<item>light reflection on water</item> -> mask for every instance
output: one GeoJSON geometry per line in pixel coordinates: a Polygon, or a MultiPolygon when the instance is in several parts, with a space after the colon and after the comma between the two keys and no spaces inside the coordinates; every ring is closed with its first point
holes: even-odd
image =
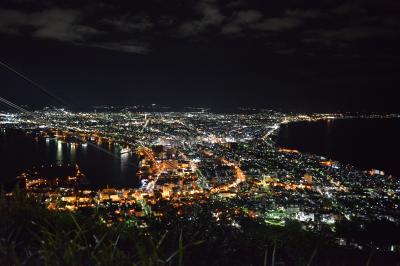
{"type": "Polygon", "coordinates": [[[74,163],[75,163],[76,159],[76,146],[73,142],[70,146],[70,154],[71,162],[74,163]]]}
{"type": "Polygon", "coordinates": [[[127,153],[123,154],[121,154],[120,161],[121,169],[122,171],[126,170],[129,165],[130,161],[129,158],[130,160],[130,155],[127,153]]]}
{"type": "Polygon", "coordinates": [[[59,162],[63,161],[63,145],[61,141],[58,141],[57,144],[57,155],[56,157],[57,161],[61,161],[59,162]]]}
{"type": "Polygon", "coordinates": [[[57,162],[72,163],[77,163],[85,174],[90,184],[95,187],[103,187],[107,185],[119,187],[137,187],[139,183],[136,176],[137,166],[137,157],[133,154],[123,154],[120,159],[117,150],[111,145],[105,144],[100,147],[116,154],[112,156],[95,148],[90,145],[77,145],[64,143],[53,139],[48,139],[40,138],[36,141],[32,136],[28,136],[21,132],[6,130],[4,134],[0,135],[1,139],[0,144],[0,161],[2,162],[3,174],[0,178],[0,182],[14,178],[23,171],[34,166],[45,164],[52,164],[57,162]]]}

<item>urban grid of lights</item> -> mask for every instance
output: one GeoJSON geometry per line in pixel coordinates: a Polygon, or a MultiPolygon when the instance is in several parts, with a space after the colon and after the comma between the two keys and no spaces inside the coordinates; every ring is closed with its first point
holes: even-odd
{"type": "MultiPolygon", "coordinates": [[[[233,226],[238,226],[234,218],[243,215],[274,225],[284,225],[287,220],[294,219],[304,223],[305,228],[316,228],[321,224],[331,225],[340,220],[380,218],[395,221],[399,221],[400,180],[378,170],[362,171],[348,165],[315,155],[303,154],[298,151],[276,146],[273,140],[275,134],[282,124],[297,121],[306,121],[355,118],[362,115],[335,114],[289,115],[267,110],[255,113],[219,114],[208,112],[135,112],[128,110],[103,110],[95,112],[75,112],[51,109],[34,113],[34,117],[30,114],[0,113],[0,127],[22,129],[36,137],[67,143],[75,148],[85,148],[87,144],[101,147],[107,145],[116,151],[112,156],[122,156],[126,153],[135,153],[140,160],[137,175],[142,185],[138,188],[90,190],[79,187],[85,176],[77,166],[71,166],[73,173],[56,179],[47,178],[30,169],[18,177],[26,181],[26,188],[31,195],[38,198],[50,209],[62,209],[75,210],[79,208],[101,206],[111,211],[107,223],[152,215],[161,219],[166,213],[163,202],[177,211],[178,215],[190,216],[185,207],[201,202],[236,202],[231,209],[215,211],[214,216],[217,221],[221,215],[230,215],[233,226]]],[[[381,115],[361,116],[368,118],[384,117],[381,115]]]]}

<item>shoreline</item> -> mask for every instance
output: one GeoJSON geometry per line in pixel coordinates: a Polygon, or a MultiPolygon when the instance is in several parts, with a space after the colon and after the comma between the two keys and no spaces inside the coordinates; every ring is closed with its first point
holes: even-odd
{"type": "Polygon", "coordinates": [[[396,115],[391,117],[378,117],[372,116],[374,117],[369,116],[363,117],[343,117],[325,118],[321,118],[309,120],[306,119],[298,120],[283,121],[283,122],[279,124],[279,127],[272,136],[275,145],[277,149],[282,148],[295,149],[300,153],[304,155],[321,157],[330,160],[334,161],[343,165],[348,165],[365,172],[373,170],[378,170],[382,171],[386,173],[386,175],[396,177],[400,177],[400,175],[391,173],[394,172],[389,169],[377,169],[372,166],[365,168],[366,167],[357,166],[357,164],[327,155],[317,153],[303,149],[297,145],[284,145],[279,143],[280,136],[279,136],[281,129],[282,131],[282,126],[287,126],[302,123],[313,123],[330,122],[352,120],[356,120],[360,121],[369,120],[375,120],[379,121],[386,120],[400,120],[400,115],[396,115]]]}

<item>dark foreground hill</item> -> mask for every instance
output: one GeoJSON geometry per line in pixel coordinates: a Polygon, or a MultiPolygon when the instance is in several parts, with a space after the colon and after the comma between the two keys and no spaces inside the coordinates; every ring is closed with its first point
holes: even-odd
{"type": "Polygon", "coordinates": [[[216,222],[209,214],[210,210],[204,209],[198,211],[195,219],[172,217],[162,221],[150,218],[145,221],[133,221],[115,224],[108,226],[104,223],[102,215],[96,210],[82,211],[77,213],[49,211],[30,200],[22,192],[18,192],[11,199],[2,194],[0,201],[0,265],[173,265],[369,265],[399,265],[399,255],[373,249],[361,251],[351,247],[340,247],[335,244],[335,237],[328,233],[312,233],[302,230],[300,224],[292,221],[284,227],[266,226],[249,219],[241,219],[239,226],[232,226],[228,221],[216,222]]]}

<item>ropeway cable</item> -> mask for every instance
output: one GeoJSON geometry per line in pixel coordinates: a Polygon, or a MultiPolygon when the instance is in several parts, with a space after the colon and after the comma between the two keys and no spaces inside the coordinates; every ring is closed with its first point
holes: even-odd
{"type": "MultiPolygon", "coordinates": [[[[65,101],[48,90],[38,83],[34,81],[25,75],[24,75],[13,68],[0,60],[0,65],[1,65],[10,71],[14,73],[23,79],[27,81],[43,92],[50,97],[51,97],[56,100],[65,105],[67,105],[65,101]]],[[[0,101],[9,106],[21,112],[30,114],[31,115],[35,116],[35,114],[9,101],[1,97],[0,96],[0,101]]],[[[110,152],[90,142],[87,142],[88,144],[89,145],[109,155],[110,155],[119,160],[121,160],[121,158],[110,152]]],[[[135,164],[128,162],[128,164],[135,166],[137,166],[135,164]]]]}
{"type": "MultiPolygon", "coordinates": [[[[14,109],[21,112],[29,114],[33,116],[37,115],[33,113],[11,102],[1,97],[0,98],[0,102],[1,102],[14,109]]],[[[87,142],[87,144],[109,155],[110,155],[119,160],[121,160],[121,157],[116,156],[116,155],[109,151],[90,142],[87,142]]],[[[128,162],[128,164],[133,165],[131,166],[136,166],[135,164],[128,162]]],[[[83,140],[81,139],[80,139],[81,141],[83,140]]],[[[39,118],[38,120],[40,120],[39,118]]]]}
{"type": "Polygon", "coordinates": [[[29,114],[33,114],[31,112],[13,103],[9,101],[4,98],[0,97],[0,101],[4,104],[18,111],[29,114]]]}
{"type": "Polygon", "coordinates": [[[11,66],[0,60],[0,65],[1,65],[10,71],[14,73],[26,81],[30,83],[40,90],[48,96],[62,103],[63,105],[68,106],[68,105],[64,100],[57,96],[53,93],[48,90],[41,85],[31,79],[25,75],[11,67],[11,66]]]}

